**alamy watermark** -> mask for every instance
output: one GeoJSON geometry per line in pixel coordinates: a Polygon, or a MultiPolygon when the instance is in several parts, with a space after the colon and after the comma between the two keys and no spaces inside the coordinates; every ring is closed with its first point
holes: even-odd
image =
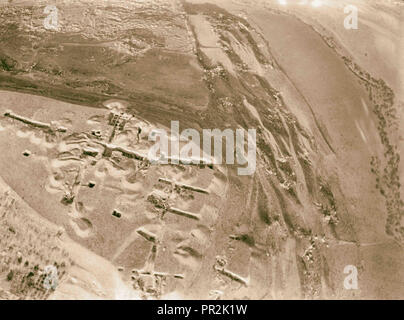
{"type": "Polygon", "coordinates": [[[58,10],[56,6],[54,5],[47,5],[44,9],[44,13],[48,15],[44,18],[43,24],[44,28],[48,30],[59,31],[58,14],[58,10]]]}
{"type": "Polygon", "coordinates": [[[344,282],[343,282],[345,290],[357,290],[358,288],[358,272],[357,268],[353,265],[346,265],[344,269],[344,274],[349,274],[344,278],[344,282]]]}
{"type": "Polygon", "coordinates": [[[356,6],[352,5],[348,5],[344,7],[344,13],[349,15],[344,19],[344,28],[348,30],[353,29],[357,30],[358,28],[358,9],[356,6]]]}
{"type": "MultiPolygon", "coordinates": [[[[48,5],[44,8],[44,12],[47,16],[44,18],[43,23],[44,28],[48,30],[59,31],[58,8],[54,5],[48,5]]],[[[345,18],[343,24],[345,29],[350,30],[354,29],[357,30],[358,28],[358,10],[357,6],[351,4],[344,7],[344,13],[348,14],[345,18]]],[[[303,5],[310,3],[314,7],[321,7],[324,3],[320,0],[312,0],[311,2],[307,0],[303,0],[298,4],[303,5]]],[[[284,5],[288,5],[287,0],[278,0],[279,4],[284,5]]]]}
{"type": "MultiPolygon", "coordinates": [[[[44,28],[48,30],[59,31],[58,8],[54,5],[48,5],[44,8],[44,12],[47,16],[44,18],[43,23],[44,28]]],[[[344,13],[348,14],[345,18],[343,24],[345,29],[350,30],[354,29],[357,30],[358,28],[358,7],[354,5],[350,4],[344,7],[344,13]]],[[[301,0],[298,4],[303,5],[309,4],[313,7],[320,7],[324,4],[322,0],[301,0]]],[[[278,0],[279,4],[286,6],[288,4],[287,0],[278,0]]]]}
{"type": "MultiPolygon", "coordinates": [[[[358,7],[354,5],[350,4],[344,7],[344,14],[348,14],[345,18],[343,24],[345,29],[350,30],[354,29],[357,30],[358,28],[358,7]]],[[[300,6],[309,5],[316,8],[323,7],[321,6],[326,5],[326,1],[320,0],[301,0],[296,4],[302,5],[300,6]]],[[[288,4],[288,0],[278,0],[278,3],[283,6],[287,6],[288,4]]],[[[296,3],[294,0],[289,3],[296,3]]]]}
{"type": "Polygon", "coordinates": [[[171,127],[170,136],[165,129],[155,129],[151,131],[148,138],[155,143],[149,150],[147,157],[152,164],[208,164],[237,164],[244,167],[237,168],[238,175],[250,175],[254,174],[256,167],[256,129],[248,129],[247,133],[245,129],[236,129],[235,131],[231,129],[219,130],[221,129],[202,129],[202,137],[196,129],[184,129],[180,135],[179,125],[179,121],[171,121],[171,127]],[[225,142],[225,151],[223,149],[223,142],[225,142]],[[181,142],[185,142],[181,147],[181,142]],[[225,162],[223,157],[225,153],[225,162]]]}

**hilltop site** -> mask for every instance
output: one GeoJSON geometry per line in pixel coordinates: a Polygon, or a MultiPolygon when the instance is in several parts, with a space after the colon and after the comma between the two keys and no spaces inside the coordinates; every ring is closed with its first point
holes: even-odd
{"type": "MultiPolygon", "coordinates": [[[[54,31],[44,27],[47,0],[9,0],[0,2],[0,299],[404,299],[404,236],[403,167],[399,157],[404,154],[403,133],[404,80],[403,1],[343,0],[304,1],[252,0],[55,0],[58,18],[54,31]],[[180,131],[190,128],[201,133],[205,129],[256,131],[256,166],[252,175],[238,175],[239,164],[218,163],[201,150],[200,158],[177,159],[161,152],[156,162],[147,157],[154,143],[149,137],[158,129],[171,134],[171,121],[179,121],[180,131]],[[344,29],[344,6],[351,4],[359,7],[359,28],[353,31],[344,29]],[[347,265],[356,267],[359,286],[350,291],[344,285],[347,265]]],[[[181,148],[189,142],[181,140],[181,148]]]]}

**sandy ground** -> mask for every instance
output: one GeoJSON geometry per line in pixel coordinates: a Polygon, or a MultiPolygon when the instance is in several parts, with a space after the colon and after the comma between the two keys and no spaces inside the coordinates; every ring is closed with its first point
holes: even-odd
{"type": "MultiPolygon", "coordinates": [[[[121,276],[114,266],[105,259],[101,258],[82,246],[72,241],[66,234],[56,240],[59,246],[66,251],[73,262],[73,266],[70,267],[66,276],[64,277],[54,293],[50,295],[49,299],[138,299],[139,295],[127,284],[122,281],[121,276]]],[[[17,205],[25,209],[20,209],[20,214],[24,214],[31,222],[40,225],[43,230],[49,231],[55,234],[60,230],[59,226],[45,219],[40,215],[31,207],[0,178],[0,189],[2,193],[7,192],[16,200],[17,205]]]]}
{"type": "MultiPolygon", "coordinates": [[[[39,97],[7,92],[1,92],[2,113],[11,107],[14,113],[40,121],[55,120],[65,125],[68,131],[65,136],[53,135],[20,123],[16,120],[2,119],[1,143],[3,150],[17,145],[11,153],[3,153],[4,158],[0,161],[4,167],[2,176],[13,189],[33,208],[45,218],[66,228],[67,232],[74,240],[96,252],[90,254],[84,247],[70,240],[66,242],[66,247],[76,263],[69,272],[69,277],[52,297],[56,299],[63,298],[112,298],[117,299],[139,297],[130,287],[131,270],[152,267],[151,271],[192,274],[198,269],[201,262],[200,257],[208,247],[210,230],[218,216],[215,207],[220,203],[224,185],[223,179],[214,177],[212,169],[192,167],[179,169],[174,166],[155,166],[142,168],[139,161],[121,158],[116,153],[112,161],[101,157],[103,149],[83,133],[98,129],[108,136],[112,129],[105,124],[109,110],[74,106],[39,97]],[[148,202],[148,195],[155,191],[169,198],[169,206],[200,214],[201,220],[196,223],[175,214],[167,213],[163,222],[159,217],[159,211],[148,202]],[[159,177],[189,185],[204,188],[210,195],[187,192],[176,193],[171,185],[158,183],[159,177]],[[161,247],[156,257],[150,257],[151,244],[139,235],[137,231],[140,227],[157,235],[161,247]],[[80,157],[83,147],[99,152],[99,157],[80,157]],[[71,189],[75,197],[71,205],[62,202],[63,194],[71,189]],[[18,171],[5,170],[11,160],[17,165],[18,171]],[[122,217],[118,219],[110,214],[115,210],[122,212],[122,217]],[[96,184],[91,190],[86,184],[90,181],[96,184]],[[29,157],[23,157],[24,150],[29,150],[29,157]],[[123,268],[124,272],[117,273],[117,267],[123,268]],[[112,263],[102,258],[96,254],[110,259],[112,263]]],[[[147,140],[148,123],[136,121],[136,127],[126,126],[126,131],[117,133],[112,143],[137,150],[141,154],[146,154],[150,144],[147,140]],[[142,141],[134,144],[138,125],[143,127],[142,141]]],[[[189,283],[193,278],[183,280],[189,283]]]]}

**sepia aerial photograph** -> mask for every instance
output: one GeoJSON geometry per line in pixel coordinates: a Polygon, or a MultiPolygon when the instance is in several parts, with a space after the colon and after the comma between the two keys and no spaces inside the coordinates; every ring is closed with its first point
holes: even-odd
{"type": "Polygon", "coordinates": [[[223,314],[246,315],[248,300],[404,300],[404,161],[404,53],[404,0],[0,0],[0,300],[152,300],[160,303],[153,315],[174,315],[178,319],[223,314]],[[206,301],[196,310],[168,305],[170,301],[206,301]],[[228,305],[215,309],[211,303],[223,300],[228,305]]]}

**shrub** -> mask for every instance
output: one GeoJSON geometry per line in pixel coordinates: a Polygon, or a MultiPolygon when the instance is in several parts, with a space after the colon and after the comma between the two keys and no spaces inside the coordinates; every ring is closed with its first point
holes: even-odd
{"type": "Polygon", "coordinates": [[[7,281],[11,281],[13,279],[14,275],[14,271],[12,270],[11,269],[7,275],[7,281]]]}

